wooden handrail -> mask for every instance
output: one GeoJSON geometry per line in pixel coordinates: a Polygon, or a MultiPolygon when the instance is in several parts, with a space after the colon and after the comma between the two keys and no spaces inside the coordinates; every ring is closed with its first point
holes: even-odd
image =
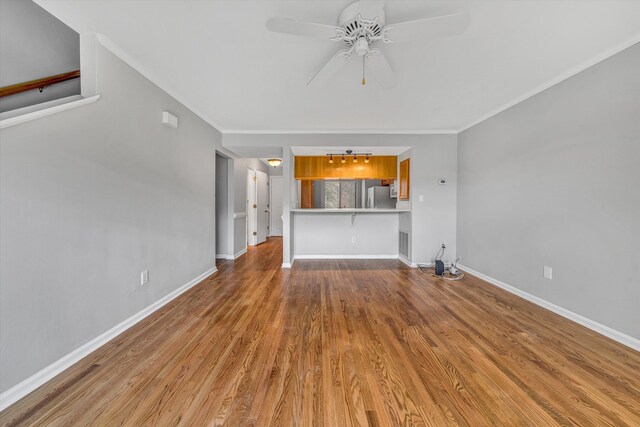
{"type": "Polygon", "coordinates": [[[41,91],[46,87],[54,84],[70,80],[80,77],[80,70],[73,71],[56,75],[42,78],[22,83],[20,83],[0,88],[0,98],[35,89],[39,89],[41,91]]]}

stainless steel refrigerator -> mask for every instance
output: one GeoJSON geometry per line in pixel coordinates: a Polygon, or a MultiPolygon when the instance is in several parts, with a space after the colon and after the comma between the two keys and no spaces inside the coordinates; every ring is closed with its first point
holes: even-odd
{"type": "Polygon", "coordinates": [[[367,193],[367,208],[390,209],[395,209],[396,205],[395,200],[390,197],[390,186],[374,186],[368,188],[367,193]]]}

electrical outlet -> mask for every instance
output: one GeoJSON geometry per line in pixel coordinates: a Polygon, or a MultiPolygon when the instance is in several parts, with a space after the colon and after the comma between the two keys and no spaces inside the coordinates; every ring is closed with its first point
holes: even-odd
{"type": "Polygon", "coordinates": [[[140,276],[140,285],[143,286],[149,282],[149,272],[150,271],[146,270],[142,272],[140,276]]]}
{"type": "Polygon", "coordinates": [[[543,272],[544,278],[551,280],[552,278],[552,268],[548,266],[544,266],[543,272]]]}
{"type": "Polygon", "coordinates": [[[356,236],[352,236],[351,238],[351,242],[355,244],[356,242],[356,236]]]}

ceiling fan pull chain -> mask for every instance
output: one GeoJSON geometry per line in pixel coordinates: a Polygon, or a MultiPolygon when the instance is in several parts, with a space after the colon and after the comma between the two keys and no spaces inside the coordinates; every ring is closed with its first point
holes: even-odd
{"type": "Polygon", "coordinates": [[[361,83],[363,86],[366,85],[365,72],[365,56],[367,55],[363,55],[362,58],[363,69],[362,70],[362,79],[361,83]]]}

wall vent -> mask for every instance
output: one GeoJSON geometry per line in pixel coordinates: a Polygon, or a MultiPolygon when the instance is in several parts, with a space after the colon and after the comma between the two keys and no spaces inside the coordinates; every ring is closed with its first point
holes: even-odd
{"type": "Polygon", "coordinates": [[[403,231],[399,231],[399,254],[407,259],[409,259],[409,233],[403,231]]]}

